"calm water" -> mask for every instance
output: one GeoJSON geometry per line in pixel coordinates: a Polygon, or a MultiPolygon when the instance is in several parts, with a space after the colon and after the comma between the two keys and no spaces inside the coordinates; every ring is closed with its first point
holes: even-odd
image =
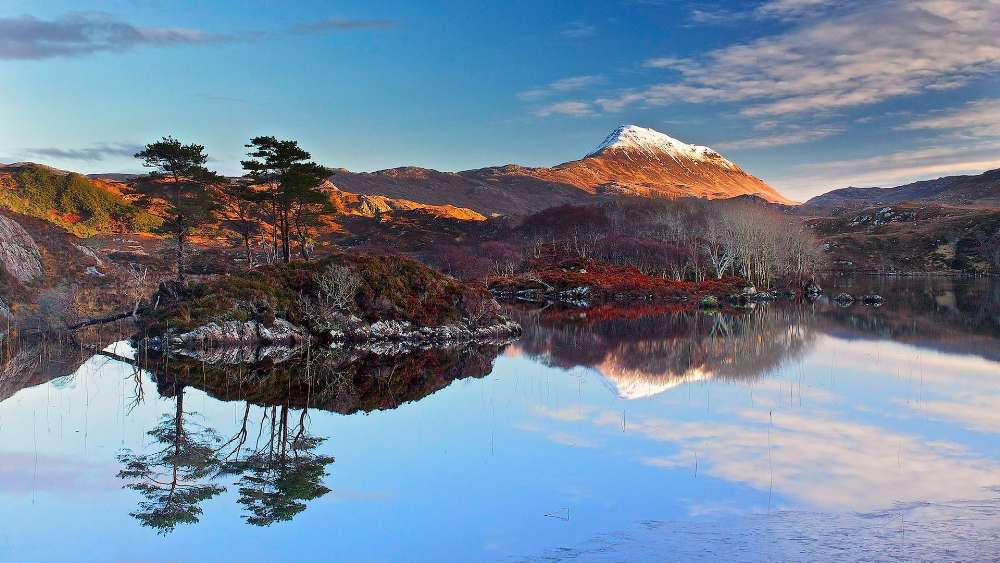
{"type": "Polygon", "coordinates": [[[112,344],[97,356],[55,346],[6,348],[0,373],[0,561],[612,561],[997,560],[1000,541],[1000,288],[979,282],[844,280],[827,284],[831,290],[871,283],[889,299],[884,307],[772,306],[729,317],[664,312],[615,321],[551,311],[521,312],[526,335],[506,346],[421,353],[404,359],[313,351],[306,357],[269,356],[253,367],[232,364],[140,358],[136,369],[127,343],[112,344]]]}

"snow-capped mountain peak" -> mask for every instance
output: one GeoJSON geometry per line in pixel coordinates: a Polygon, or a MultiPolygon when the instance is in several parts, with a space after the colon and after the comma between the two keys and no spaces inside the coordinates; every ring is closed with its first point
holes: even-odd
{"type": "Polygon", "coordinates": [[[613,130],[596,149],[587,155],[589,157],[596,156],[606,151],[618,149],[629,151],[636,151],[652,158],[656,158],[664,153],[676,159],[686,159],[714,164],[722,167],[739,170],[739,167],[709,147],[689,144],[649,128],[645,128],[634,125],[623,125],[613,130]]]}

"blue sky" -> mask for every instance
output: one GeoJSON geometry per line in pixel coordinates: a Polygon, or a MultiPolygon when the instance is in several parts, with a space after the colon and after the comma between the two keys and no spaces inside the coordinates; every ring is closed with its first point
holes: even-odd
{"type": "Polygon", "coordinates": [[[104,2],[0,0],[0,161],[32,160],[83,172],[138,170],[133,148],[167,134],[206,145],[217,170],[237,173],[244,143],[253,135],[270,134],[298,139],[321,163],[363,171],[412,164],[450,171],[506,163],[549,165],[581,157],[618,124],[632,123],[655,128],[687,142],[712,146],[788,195],[799,199],[845,185],[893,185],[912,180],[1000,167],[1000,5],[994,0],[918,0],[894,1],[770,0],[704,3],[675,0],[460,2],[179,1],[125,0],[104,2]]]}

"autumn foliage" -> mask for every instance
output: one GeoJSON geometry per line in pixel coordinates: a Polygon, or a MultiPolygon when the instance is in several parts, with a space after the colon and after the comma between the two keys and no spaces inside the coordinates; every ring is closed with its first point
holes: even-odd
{"type": "Polygon", "coordinates": [[[511,276],[500,276],[491,278],[489,285],[492,290],[513,292],[523,289],[539,289],[549,291],[563,291],[584,287],[589,288],[588,297],[604,300],[677,299],[708,294],[721,295],[736,293],[743,284],[742,279],[734,277],[698,281],[669,279],[665,277],[645,274],[635,266],[609,264],[592,258],[566,257],[553,252],[531,261],[521,272],[511,276]]]}

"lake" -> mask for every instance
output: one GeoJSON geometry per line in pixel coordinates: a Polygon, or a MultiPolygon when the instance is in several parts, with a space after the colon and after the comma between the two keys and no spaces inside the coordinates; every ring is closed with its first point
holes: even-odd
{"type": "Polygon", "coordinates": [[[101,343],[102,353],[54,343],[5,342],[0,374],[0,561],[617,561],[996,560],[1000,536],[1000,285],[985,280],[841,278],[827,281],[827,294],[878,292],[886,297],[884,306],[774,303],[727,316],[650,307],[628,311],[516,310],[525,332],[517,341],[460,349],[423,351],[401,358],[370,351],[252,351],[253,365],[234,352],[201,359],[137,357],[127,342],[101,343]]]}

